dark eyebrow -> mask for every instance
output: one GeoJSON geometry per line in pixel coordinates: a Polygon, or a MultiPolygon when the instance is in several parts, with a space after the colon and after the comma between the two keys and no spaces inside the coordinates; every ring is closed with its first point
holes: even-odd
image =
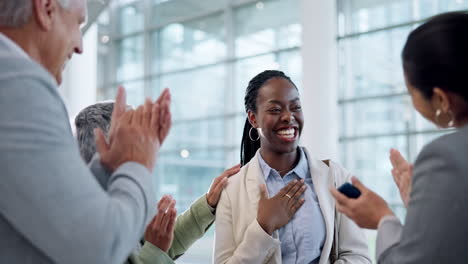
{"type": "Polygon", "coordinates": [[[281,104],[281,102],[277,100],[271,100],[269,101],[268,102],[268,103],[273,104],[281,104]]]}
{"type": "MultiPolygon", "coordinates": [[[[269,101],[268,102],[268,103],[273,104],[279,104],[283,103],[277,100],[271,100],[269,101]]],[[[300,99],[301,98],[297,97],[291,100],[289,101],[292,102],[299,101],[300,99]]]]}

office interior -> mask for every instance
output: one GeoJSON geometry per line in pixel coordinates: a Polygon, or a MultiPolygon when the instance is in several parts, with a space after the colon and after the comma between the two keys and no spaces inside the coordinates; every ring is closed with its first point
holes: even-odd
{"type": "MultiPolygon", "coordinates": [[[[85,107],[98,101],[112,100],[119,85],[126,87],[128,104],[139,105],[148,97],[155,99],[166,86],[171,89],[173,125],[170,134],[161,151],[153,181],[157,196],[169,194],[176,198],[178,212],[184,211],[198,197],[207,191],[212,180],[225,169],[240,162],[240,145],[246,114],[244,108],[244,94],[249,80],[262,70],[273,69],[284,71],[298,85],[304,110],[305,124],[300,144],[306,146],[315,158],[336,160],[385,199],[400,218],[404,218],[405,210],[391,175],[390,148],[397,148],[409,161],[414,161],[422,146],[438,136],[452,131],[438,129],[415,112],[405,86],[401,65],[400,53],[409,32],[432,16],[447,11],[468,10],[468,0],[187,0],[88,0],[88,22],[84,27],[84,54],[75,56],[65,70],[64,81],[60,89],[67,106],[71,122],[76,114],[85,107]]],[[[214,227],[176,263],[191,264],[211,263],[214,227]]],[[[372,256],[374,256],[375,232],[366,231],[372,256]]]]}

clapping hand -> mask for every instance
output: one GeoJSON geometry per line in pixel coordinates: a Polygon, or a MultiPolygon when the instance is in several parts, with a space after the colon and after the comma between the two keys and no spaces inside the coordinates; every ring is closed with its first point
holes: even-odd
{"type": "Polygon", "coordinates": [[[155,165],[157,156],[162,142],[168,134],[171,125],[170,104],[170,94],[167,89],[163,92],[156,102],[152,103],[148,98],[144,105],[140,106],[135,110],[127,110],[125,90],[121,87],[119,87],[111,119],[111,125],[109,133],[109,141],[107,141],[103,131],[100,129],[95,129],[96,147],[101,157],[101,163],[112,172],[124,163],[132,161],[141,164],[152,171],[155,165]]]}
{"type": "Polygon", "coordinates": [[[390,160],[393,167],[391,173],[392,171],[393,178],[399,190],[401,198],[405,206],[407,208],[410,196],[412,179],[413,169],[413,165],[404,159],[400,152],[394,149],[390,149],[390,160]]]}
{"type": "Polygon", "coordinates": [[[144,238],[148,242],[149,242],[167,253],[172,244],[174,237],[174,230],[177,212],[175,208],[176,201],[172,197],[165,195],[158,203],[158,211],[156,215],[147,227],[144,238]]]}
{"type": "Polygon", "coordinates": [[[159,132],[159,138],[160,144],[162,144],[166,138],[172,125],[172,121],[170,109],[171,100],[171,96],[170,92],[168,88],[166,88],[155,102],[155,103],[160,105],[159,132]]]}

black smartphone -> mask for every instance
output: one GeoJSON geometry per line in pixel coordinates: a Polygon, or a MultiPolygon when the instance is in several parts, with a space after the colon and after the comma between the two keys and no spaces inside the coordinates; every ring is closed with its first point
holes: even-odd
{"type": "Polygon", "coordinates": [[[345,195],[350,198],[354,198],[354,199],[358,198],[361,194],[361,192],[354,186],[351,183],[347,182],[346,182],[338,188],[338,192],[339,191],[345,195]]]}

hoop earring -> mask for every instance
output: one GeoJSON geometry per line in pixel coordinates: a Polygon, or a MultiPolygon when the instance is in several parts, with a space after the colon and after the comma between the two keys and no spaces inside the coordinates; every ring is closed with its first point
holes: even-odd
{"type": "Polygon", "coordinates": [[[453,115],[449,109],[449,111],[450,117],[451,117],[449,122],[448,123],[448,127],[453,127],[454,125],[454,119],[453,115]]]}
{"type": "Polygon", "coordinates": [[[253,129],[255,128],[253,127],[251,127],[249,131],[249,137],[251,141],[258,141],[260,137],[260,135],[258,134],[258,130],[257,132],[258,136],[257,139],[253,139],[251,134],[253,129]]]}
{"type": "Polygon", "coordinates": [[[437,109],[435,115],[435,119],[436,123],[440,123],[439,120],[439,118],[441,114],[441,110],[439,109],[437,109]]]}
{"type": "MultiPolygon", "coordinates": [[[[440,109],[437,109],[435,115],[435,120],[437,124],[440,124],[440,120],[439,119],[442,112],[440,109]]],[[[449,110],[449,113],[448,113],[450,116],[450,120],[447,125],[447,127],[453,127],[454,123],[453,115],[452,115],[449,110]]]]}

